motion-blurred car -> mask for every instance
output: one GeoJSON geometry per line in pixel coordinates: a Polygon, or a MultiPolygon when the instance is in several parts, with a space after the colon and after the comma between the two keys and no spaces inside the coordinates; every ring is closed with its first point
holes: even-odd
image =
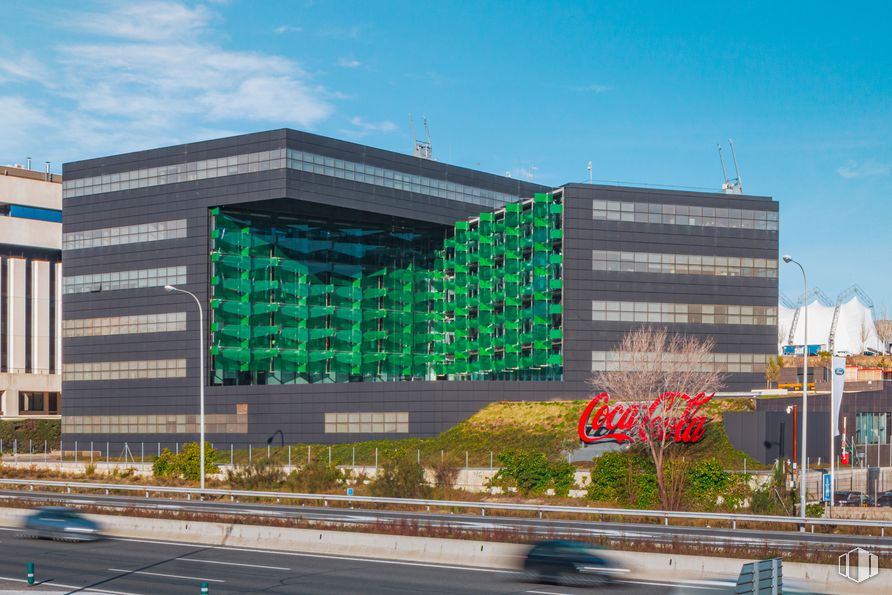
{"type": "Polygon", "coordinates": [[[874,504],[873,500],[870,496],[858,491],[838,491],[834,493],[834,506],[873,506],[874,504]]]}
{"type": "Polygon", "coordinates": [[[26,535],[31,537],[78,541],[89,541],[101,538],[100,526],[92,520],[86,518],[76,511],[61,507],[44,507],[36,510],[24,520],[23,526],[26,535]]]}
{"type": "Polygon", "coordinates": [[[536,543],[527,554],[523,568],[528,577],[537,582],[546,582],[571,586],[608,583],[617,576],[628,572],[628,569],[619,568],[613,561],[604,556],[603,550],[590,544],[566,540],[552,540],[536,543]]]}

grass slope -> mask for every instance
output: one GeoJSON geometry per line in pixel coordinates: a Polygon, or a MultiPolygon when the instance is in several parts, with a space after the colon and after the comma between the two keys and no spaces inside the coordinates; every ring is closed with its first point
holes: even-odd
{"type": "MultiPolygon", "coordinates": [[[[577,423],[586,401],[544,401],[540,402],[498,402],[489,405],[459,424],[435,437],[422,439],[415,438],[379,440],[332,445],[315,445],[299,444],[291,446],[292,462],[296,465],[306,461],[308,450],[311,458],[327,462],[330,451],[332,463],[370,465],[375,464],[375,453],[377,448],[379,463],[399,450],[421,458],[422,463],[431,463],[443,457],[450,457],[458,464],[464,466],[466,451],[469,466],[489,467],[491,452],[494,458],[501,452],[514,449],[543,452],[551,459],[559,458],[565,451],[578,448],[577,423]]],[[[714,457],[728,469],[741,469],[745,457],[749,468],[759,468],[759,463],[733,448],[726,436],[721,421],[722,414],[727,411],[744,411],[752,409],[752,402],[747,399],[712,400],[704,409],[712,421],[704,439],[698,444],[684,447],[696,458],[714,457]]],[[[287,448],[273,447],[270,452],[277,461],[286,462],[287,448]]],[[[247,462],[248,452],[235,452],[235,462],[247,462]]],[[[228,462],[229,453],[221,452],[218,457],[221,462],[228,462]]],[[[252,453],[256,457],[266,457],[265,449],[252,453]]]]}

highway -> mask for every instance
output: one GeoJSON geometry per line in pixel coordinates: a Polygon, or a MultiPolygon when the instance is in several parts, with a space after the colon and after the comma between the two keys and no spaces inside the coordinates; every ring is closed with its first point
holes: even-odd
{"type": "Polygon", "coordinates": [[[79,506],[103,506],[119,508],[139,508],[151,510],[186,511],[243,517],[257,516],[294,519],[331,525],[374,525],[384,523],[411,523],[421,527],[444,527],[474,530],[517,531],[542,537],[569,535],[666,542],[704,543],[732,548],[772,546],[784,550],[825,548],[834,552],[843,551],[855,546],[867,547],[877,554],[892,554],[892,542],[889,538],[849,535],[721,528],[693,527],[674,525],[581,521],[500,516],[488,516],[384,510],[209,501],[86,494],[73,494],[2,490],[0,498],[57,502],[61,504],[79,506]]]}
{"type": "MultiPolygon", "coordinates": [[[[575,595],[592,591],[553,585],[528,584],[520,572],[301,553],[270,551],[115,538],[85,543],[72,543],[27,539],[17,529],[0,529],[0,581],[24,580],[27,562],[35,562],[37,581],[47,588],[62,588],[64,593],[87,593],[196,595],[202,581],[208,582],[210,594],[291,594],[360,593],[393,595],[397,593],[502,593],[546,595],[559,594],[575,595]]],[[[629,580],[609,586],[605,592],[617,595],[672,592],[678,585],[664,582],[629,580]]],[[[720,592],[705,582],[688,585],[686,591],[706,594],[720,592]]]]}

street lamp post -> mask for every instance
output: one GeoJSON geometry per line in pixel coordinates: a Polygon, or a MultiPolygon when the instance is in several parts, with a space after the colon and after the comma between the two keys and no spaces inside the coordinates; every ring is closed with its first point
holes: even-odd
{"type": "Polygon", "coordinates": [[[200,435],[200,488],[203,492],[205,488],[205,398],[204,394],[205,372],[204,337],[203,324],[203,312],[200,300],[195,294],[186,290],[178,288],[172,285],[165,285],[164,289],[169,293],[177,292],[186,294],[192,297],[195,301],[198,307],[199,317],[199,347],[200,369],[199,377],[200,393],[200,413],[199,417],[200,435]]]}
{"type": "Polygon", "coordinates": [[[805,531],[804,523],[806,516],[806,487],[807,457],[807,406],[808,384],[808,306],[807,301],[808,295],[806,274],[801,264],[788,255],[784,255],[782,260],[786,263],[794,263],[799,267],[802,273],[804,286],[802,304],[804,312],[804,338],[803,361],[803,378],[802,389],[803,393],[802,404],[802,432],[800,470],[800,516],[804,520],[800,530],[805,531]]]}

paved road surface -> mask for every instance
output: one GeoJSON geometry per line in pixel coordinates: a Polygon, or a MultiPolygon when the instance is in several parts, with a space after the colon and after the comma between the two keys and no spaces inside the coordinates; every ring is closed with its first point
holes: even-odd
{"type": "MultiPolygon", "coordinates": [[[[24,579],[27,561],[35,561],[37,579],[46,587],[65,587],[67,593],[106,593],[160,595],[198,594],[202,580],[209,582],[210,594],[290,594],[361,593],[393,595],[399,593],[437,594],[454,593],[479,594],[483,593],[576,594],[591,592],[584,589],[526,583],[520,573],[462,567],[363,559],[352,557],[292,553],[221,547],[213,547],[130,539],[108,539],[90,543],[68,543],[22,538],[19,530],[1,529],[0,537],[0,585],[15,579],[24,579]]],[[[662,582],[638,582],[630,581],[608,587],[602,592],[618,595],[671,592],[676,585],[662,582]]],[[[693,592],[706,594],[718,592],[708,585],[696,584],[693,592]]]]}
{"type": "Polygon", "coordinates": [[[670,542],[675,541],[700,542],[731,547],[759,547],[770,545],[781,549],[792,550],[805,546],[811,548],[822,547],[841,554],[855,546],[865,547],[878,554],[892,554],[892,541],[888,538],[848,535],[720,528],[690,527],[674,525],[619,523],[513,517],[431,513],[291,505],[279,505],[222,501],[207,501],[84,494],[49,493],[0,490],[0,498],[44,500],[48,499],[71,505],[92,505],[190,511],[243,516],[247,515],[292,518],[331,523],[374,525],[381,522],[412,522],[424,526],[446,526],[469,529],[512,529],[544,536],[553,536],[559,533],[670,542]]]}

